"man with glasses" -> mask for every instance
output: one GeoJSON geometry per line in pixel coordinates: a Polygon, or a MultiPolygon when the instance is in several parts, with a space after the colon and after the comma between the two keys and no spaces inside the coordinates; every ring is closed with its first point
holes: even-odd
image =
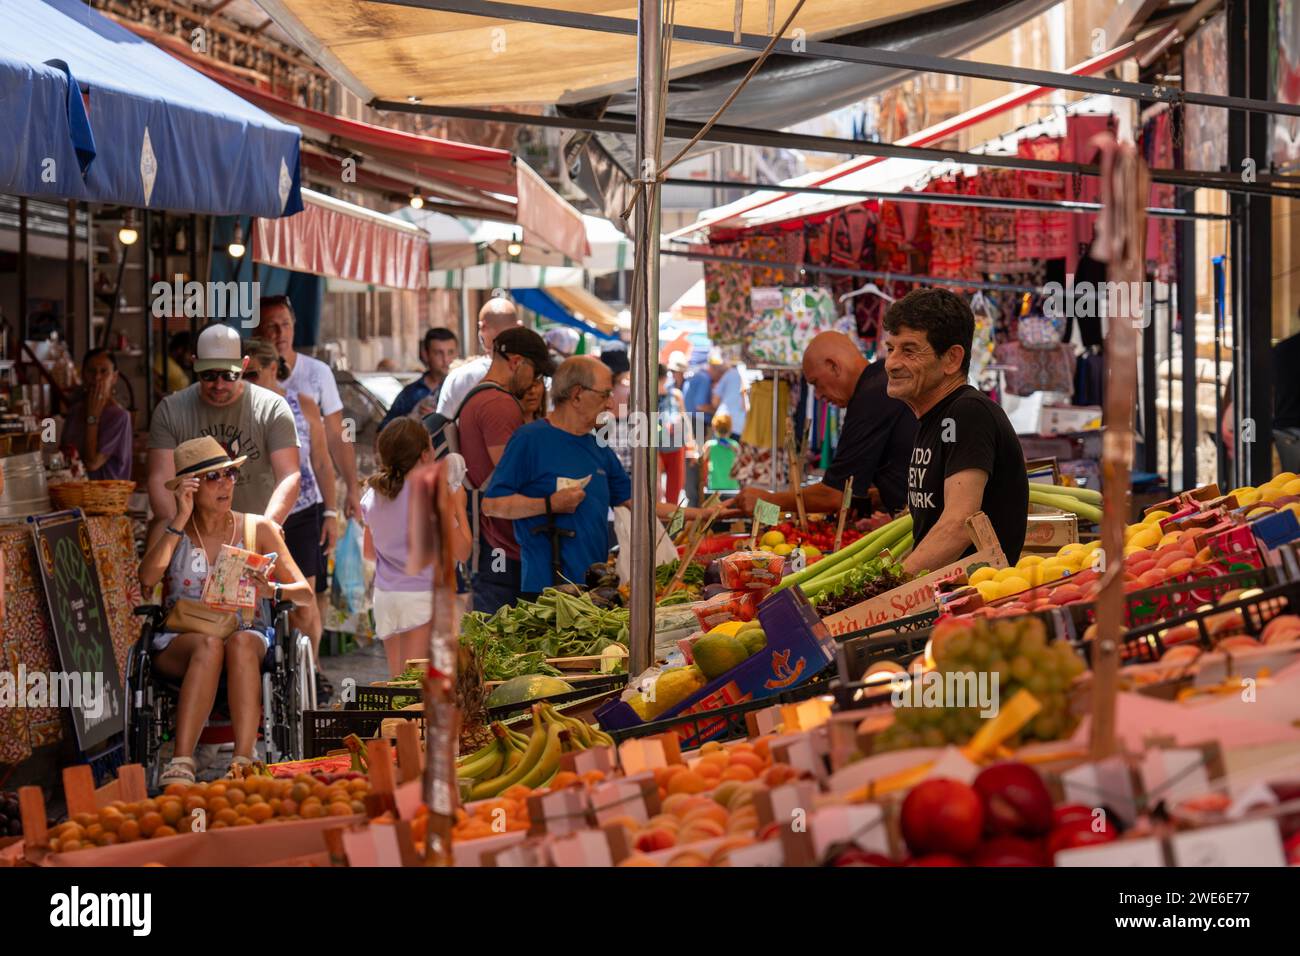
{"type": "MultiPolygon", "coordinates": [[[[470,391],[457,416],[458,447],[467,464],[467,486],[472,489],[486,489],[511,437],[525,424],[519,400],[538,377],[553,375],[555,370],[544,339],[532,330],[512,326],[495,336],[491,364],[482,381],[470,391]]],[[[492,614],[503,605],[515,603],[521,591],[521,555],[510,520],[481,516],[477,518],[475,555],[471,559],[473,610],[492,614]]],[[[475,495],[474,509],[477,516],[481,502],[475,495]]]]}
{"type": "MultiPolygon", "coordinates": [[[[345,437],[342,419],[342,403],[333,371],[327,364],[311,356],[298,353],[294,350],[295,313],[287,295],[262,297],[259,304],[259,320],[253,334],[274,344],[289,372],[281,384],[285,392],[296,395],[303,392],[319,406],[325,425],[326,443],[337,473],[343,477],[346,487],[344,518],[359,517],[360,491],[356,469],[355,443],[351,436],[345,437]]],[[[335,515],[326,512],[325,519],[333,519],[335,515]]]]}
{"type": "Polygon", "coordinates": [[[300,486],[298,436],[292,412],[285,400],[271,391],[241,380],[248,360],[242,356],[239,332],[228,326],[217,324],[204,329],[197,339],[195,369],[200,381],[162,399],[154,411],[149,438],[148,465],[148,492],[155,522],[175,517],[175,496],[165,486],[175,475],[174,449],[187,440],[211,435],[234,458],[246,458],[234,489],[232,506],[237,511],[264,515],[282,526],[296,501],[300,486]]]}
{"type": "MultiPolygon", "coordinates": [[[[820,399],[847,410],[833,460],[822,481],[803,488],[805,507],[810,512],[838,512],[849,476],[853,478],[853,497],[860,512],[871,512],[877,497],[881,508],[894,513],[906,507],[906,471],[917,429],[916,420],[906,405],[888,395],[884,363],[868,363],[851,339],[838,331],[825,331],[813,338],[805,351],[802,363],[804,377],[820,399]]],[[[762,488],[746,487],[738,492],[737,503],[747,513],[753,512],[754,502],[760,498],[777,504],[783,511],[796,508],[794,492],[771,492],[762,488]]]]}
{"type": "Polygon", "coordinates": [[[914,550],[903,563],[908,571],[934,570],[954,562],[973,549],[964,521],[979,510],[987,515],[1008,561],[1017,562],[1024,544],[1028,507],[1028,482],[1022,447],[1003,409],[968,383],[974,324],[972,311],[963,299],[943,289],[917,289],[890,306],[884,317],[888,394],[909,406],[920,423],[908,467],[908,502],[913,521],[914,550]]]}

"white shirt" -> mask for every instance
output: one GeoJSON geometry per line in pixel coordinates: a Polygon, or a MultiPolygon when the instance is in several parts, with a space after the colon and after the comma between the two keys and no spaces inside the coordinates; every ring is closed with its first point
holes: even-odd
{"type": "Polygon", "coordinates": [[[743,395],[743,380],[738,367],[732,366],[713,387],[712,394],[720,403],[716,412],[729,414],[731,418],[733,434],[742,435],[747,415],[743,395]]]}
{"type": "Polygon", "coordinates": [[[471,390],[483,380],[487,373],[491,364],[491,358],[487,355],[480,355],[449,372],[442,385],[438,400],[437,413],[447,418],[453,417],[471,390]]]}
{"type": "Polygon", "coordinates": [[[307,355],[298,353],[292,370],[288,378],[281,384],[285,391],[291,394],[305,394],[317,404],[323,417],[342,410],[341,398],[333,372],[326,363],[307,355]]]}

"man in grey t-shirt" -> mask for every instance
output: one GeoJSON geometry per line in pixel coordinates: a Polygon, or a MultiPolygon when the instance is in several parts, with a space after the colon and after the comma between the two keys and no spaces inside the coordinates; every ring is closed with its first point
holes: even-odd
{"type": "Polygon", "coordinates": [[[164,398],[155,409],[150,430],[148,458],[148,492],[155,519],[171,520],[175,514],[175,496],[164,487],[175,474],[174,449],[185,440],[209,435],[215,438],[232,457],[247,456],[234,491],[232,505],[235,511],[264,515],[282,525],[297,499],[300,481],[297,432],[291,410],[285,400],[273,392],[241,380],[245,364],[238,331],[226,325],[213,325],[204,330],[197,340],[195,369],[200,381],[164,398]]]}

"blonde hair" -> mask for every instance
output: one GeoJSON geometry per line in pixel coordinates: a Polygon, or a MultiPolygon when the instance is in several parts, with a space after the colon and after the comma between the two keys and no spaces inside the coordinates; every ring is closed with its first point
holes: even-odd
{"type": "Polygon", "coordinates": [[[721,434],[725,437],[732,433],[732,420],[729,414],[722,412],[714,414],[711,423],[713,430],[721,434]]]}
{"type": "Polygon", "coordinates": [[[380,433],[376,441],[376,449],[380,462],[379,473],[367,479],[367,485],[389,500],[395,499],[401,491],[407,475],[418,463],[424,452],[431,447],[431,440],[428,432],[422,424],[410,418],[398,418],[389,423],[380,433]]]}

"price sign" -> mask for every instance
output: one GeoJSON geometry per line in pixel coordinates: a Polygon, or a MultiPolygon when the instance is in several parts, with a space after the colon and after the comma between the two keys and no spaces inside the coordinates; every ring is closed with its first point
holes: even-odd
{"type": "Polygon", "coordinates": [[[773,525],[779,522],[781,513],[779,507],[775,504],[759,498],[755,503],[754,512],[754,519],[757,524],[773,525]]]}
{"type": "Polygon", "coordinates": [[[684,526],[685,519],[684,510],[679,507],[670,517],[666,533],[669,538],[675,538],[681,531],[684,526]]]}

